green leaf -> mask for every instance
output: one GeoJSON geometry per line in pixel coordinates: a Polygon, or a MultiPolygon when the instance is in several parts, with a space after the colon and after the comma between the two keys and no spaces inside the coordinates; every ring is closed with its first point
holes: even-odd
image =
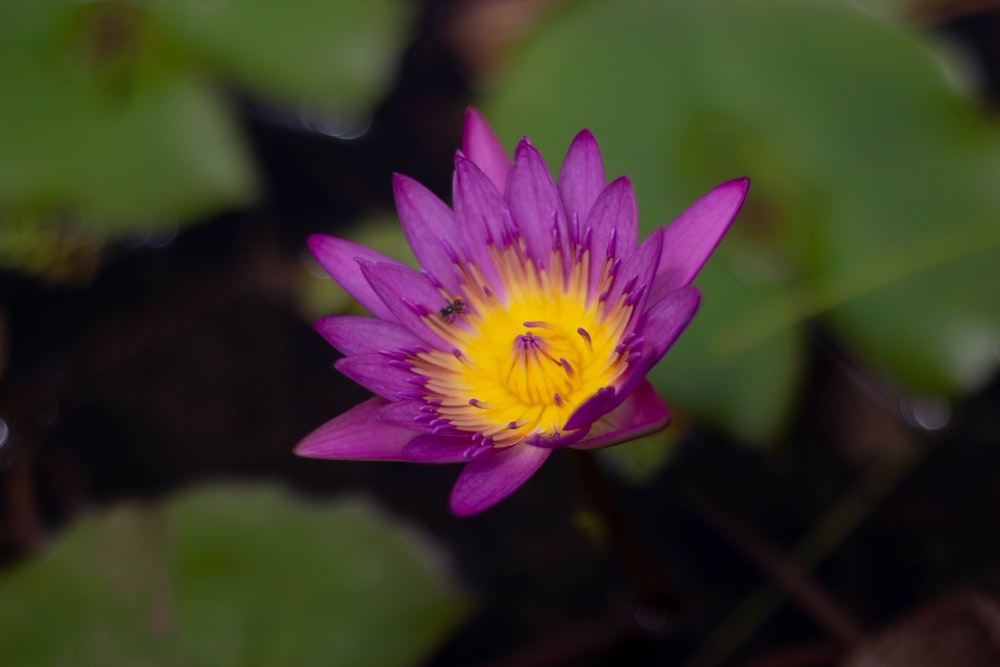
{"type": "Polygon", "coordinates": [[[13,93],[0,98],[0,221],[14,219],[68,217],[95,235],[117,236],[124,231],[163,226],[170,228],[223,206],[246,201],[254,192],[254,179],[247,155],[234,124],[215,93],[205,82],[172,66],[165,55],[155,25],[125,2],[80,4],[41,2],[37,3],[5,3],[0,11],[0,40],[0,78],[13,93]],[[35,4],[33,12],[22,9],[21,4],[35,4]]]}
{"type": "Polygon", "coordinates": [[[658,432],[615,446],[596,450],[595,454],[601,462],[610,466],[619,474],[633,484],[642,485],[651,481],[659,469],[672,459],[676,451],[676,429],[664,429],[658,432]]]}
{"type": "Polygon", "coordinates": [[[794,398],[802,360],[802,323],[823,315],[848,347],[909,390],[972,390],[997,368],[996,342],[1000,336],[1000,265],[993,252],[1000,246],[1000,186],[1000,135],[927,44],[847,3],[731,0],[709,3],[605,0],[575,3],[531,38],[487,101],[487,114],[507,144],[526,133],[554,163],[579,127],[589,127],[600,141],[609,177],[627,172],[636,188],[643,231],[664,223],[717,182],[747,174],[753,179],[749,199],[737,223],[696,283],[703,289],[703,310],[651,378],[668,401],[758,443],[775,437],[794,398]]]}
{"type": "MultiPolygon", "coordinates": [[[[257,194],[256,177],[248,151],[220,90],[239,88],[301,115],[303,122],[332,133],[354,134],[366,124],[371,107],[391,82],[411,19],[411,5],[401,0],[354,0],[331,2],[264,0],[99,0],[91,2],[40,1],[0,3],[0,79],[7,94],[0,96],[0,226],[18,225],[17,239],[38,238],[38,248],[0,247],[1,259],[49,256],[48,246],[63,242],[52,236],[83,234],[98,241],[176,231],[177,227],[225,208],[246,204],[257,194]],[[52,221],[58,221],[59,233],[51,233],[52,221]]],[[[37,272],[37,263],[23,262],[19,267],[37,272]]]]}
{"type": "Polygon", "coordinates": [[[146,5],[190,56],[226,77],[256,91],[292,104],[347,113],[364,111],[386,88],[394,74],[411,16],[411,5],[400,0],[339,0],[335,2],[315,2],[311,0],[147,0],[146,5]]]}
{"type": "Polygon", "coordinates": [[[27,665],[348,665],[371,666],[415,664],[441,641],[469,609],[467,602],[448,577],[439,554],[426,539],[360,500],[310,505],[266,487],[228,487],[191,491],[160,507],[124,505],[79,522],[46,555],[0,576],[0,651],[8,664],[27,665]]]}

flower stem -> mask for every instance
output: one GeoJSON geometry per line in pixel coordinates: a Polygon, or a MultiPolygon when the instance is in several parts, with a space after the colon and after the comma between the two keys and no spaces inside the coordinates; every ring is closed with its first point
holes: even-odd
{"type": "Polygon", "coordinates": [[[603,521],[608,531],[608,537],[634,589],[641,611],[655,615],[665,614],[676,610],[679,605],[679,596],[668,588],[655,571],[640,545],[630,525],[626,519],[603,473],[589,451],[569,449],[570,459],[590,504],[603,521]]]}

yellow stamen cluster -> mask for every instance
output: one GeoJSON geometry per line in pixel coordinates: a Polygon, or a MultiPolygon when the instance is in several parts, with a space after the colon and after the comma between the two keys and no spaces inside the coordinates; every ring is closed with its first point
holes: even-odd
{"type": "Polygon", "coordinates": [[[438,416],[460,431],[480,434],[485,443],[502,448],[531,437],[552,438],[558,436],[572,412],[601,388],[611,385],[626,367],[619,345],[633,309],[622,296],[612,305],[596,297],[611,288],[610,263],[605,262],[596,291],[588,288],[589,273],[587,253],[565,269],[559,252],[553,254],[549,270],[540,269],[526,257],[518,244],[501,249],[493,248],[493,262],[503,290],[494,293],[475,266],[466,266],[461,302],[453,295],[443,294],[444,311],[426,315],[425,323],[455,348],[453,353],[438,351],[422,352],[408,359],[414,371],[427,378],[423,397],[437,407],[438,416]]]}

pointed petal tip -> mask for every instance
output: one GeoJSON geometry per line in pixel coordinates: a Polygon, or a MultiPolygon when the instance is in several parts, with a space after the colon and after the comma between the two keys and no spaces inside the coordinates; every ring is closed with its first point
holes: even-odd
{"type": "Polygon", "coordinates": [[[595,201],[606,185],[603,163],[597,142],[589,130],[583,129],[575,136],[568,149],[557,179],[558,188],[568,215],[579,217],[581,223],[585,223],[595,201]]]}
{"type": "Polygon", "coordinates": [[[541,466],[550,455],[551,450],[522,444],[511,447],[474,460],[464,467],[452,490],[449,502],[452,513],[458,517],[466,517],[476,514],[492,507],[521,487],[541,466]]]}
{"type": "Polygon", "coordinates": [[[304,441],[296,444],[292,451],[293,455],[304,458],[315,458],[311,454],[311,444],[304,441]]]}
{"type": "Polygon", "coordinates": [[[456,150],[453,161],[455,170],[458,171],[460,167],[463,168],[467,168],[471,165],[475,165],[474,161],[462,150],[456,150]]]}
{"type": "Polygon", "coordinates": [[[334,327],[334,322],[338,315],[330,315],[314,320],[312,324],[314,330],[325,338],[329,335],[329,333],[334,327]]]}
{"type": "Polygon", "coordinates": [[[710,190],[689,206],[667,226],[660,266],[649,298],[654,301],[668,293],[690,283],[701,269],[737,217],[743,205],[749,189],[750,180],[747,176],[723,182],[710,190]]]}
{"type": "Polygon", "coordinates": [[[314,233],[316,234],[310,234],[306,239],[306,244],[311,253],[315,257],[318,259],[324,253],[333,238],[324,234],[314,233]]]}
{"type": "Polygon", "coordinates": [[[600,159],[600,152],[598,143],[592,132],[585,128],[580,130],[571,142],[566,155],[580,151],[593,155],[600,159]]]}
{"type": "Polygon", "coordinates": [[[707,214],[717,217],[718,221],[714,224],[721,226],[719,236],[721,237],[739,214],[749,190],[750,184],[750,177],[742,177],[723,182],[710,190],[692,205],[689,210],[703,207],[707,214]]]}
{"type": "Polygon", "coordinates": [[[692,292],[689,296],[685,297],[691,300],[691,313],[688,322],[692,321],[700,306],[700,304],[702,297],[700,290],[694,285],[689,285],[688,288],[692,292]]]}
{"type": "Polygon", "coordinates": [[[403,460],[401,453],[407,442],[417,435],[415,431],[379,422],[376,417],[379,409],[388,404],[387,400],[376,396],[350,409],[315,429],[303,438],[293,449],[294,454],[301,457],[343,460],[403,460]]]}
{"type": "Polygon", "coordinates": [[[475,107],[467,106],[464,113],[464,123],[466,127],[472,124],[477,124],[486,125],[486,122],[482,115],[475,107]]]}
{"type": "Polygon", "coordinates": [[[480,113],[471,107],[467,107],[465,114],[461,152],[481,169],[490,179],[499,191],[503,192],[510,165],[510,159],[496,135],[480,113]]]}
{"type": "Polygon", "coordinates": [[[736,217],[749,190],[750,184],[750,177],[741,177],[722,182],[709,190],[693,204],[689,209],[701,206],[713,209],[714,213],[730,220],[736,217]]]}
{"type": "Polygon", "coordinates": [[[493,506],[497,501],[481,506],[463,502],[455,499],[454,494],[449,500],[449,508],[452,514],[458,518],[469,518],[493,506]]]}
{"type": "Polygon", "coordinates": [[[751,181],[749,177],[744,176],[726,181],[717,186],[717,189],[726,189],[731,190],[734,194],[738,192],[741,199],[746,197],[750,186],[751,181]]]}
{"type": "Polygon", "coordinates": [[[750,177],[742,177],[722,182],[710,190],[696,203],[704,202],[717,208],[724,218],[728,217],[729,225],[736,218],[744,202],[749,190],[750,184],[750,177]]]}
{"type": "MultiPolygon", "coordinates": [[[[453,493],[449,499],[449,508],[452,514],[458,518],[468,518],[481,513],[493,507],[506,497],[506,495],[501,497],[495,496],[472,499],[453,493]]],[[[513,493],[512,489],[509,493],[513,493]]]]}
{"type": "Polygon", "coordinates": [[[328,447],[324,446],[324,443],[308,436],[307,438],[296,444],[292,451],[295,456],[303,458],[324,459],[335,459],[340,457],[328,455],[328,447]]]}
{"type": "Polygon", "coordinates": [[[517,160],[519,154],[524,151],[532,151],[536,153],[538,152],[531,142],[528,136],[522,136],[517,145],[515,149],[514,159],[517,160]]]}
{"type": "Polygon", "coordinates": [[[394,172],[392,175],[392,186],[394,198],[397,205],[397,210],[404,203],[413,189],[417,187],[422,187],[418,181],[404,174],[394,172]]]}

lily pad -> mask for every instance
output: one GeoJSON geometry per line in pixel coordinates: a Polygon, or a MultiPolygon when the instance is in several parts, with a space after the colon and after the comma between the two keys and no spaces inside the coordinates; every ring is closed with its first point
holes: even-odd
{"type": "Polygon", "coordinates": [[[151,223],[171,227],[223,206],[247,201],[254,191],[253,169],[235,125],[215,92],[201,75],[194,76],[171,63],[155,25],[146,16],[124,4],[100,3],[76,4],[45,1],[37,3],[4,3],[0,17],[0,77],[10,92],[0,100],[0,224],[15,218],[19,224],[41,223],[54,217],[71,220],[95,236],[115,236],[132,229],[148,229],[151,223]],[[21,8],[22,4],[33,5],[32,12],[21,8]],[[117,30],[115,38],[104,33],[117,30]]]}
{"type": "Polygon", "coordinates": [[[252,90],[298,105],[303,104],[316,110],[363,111],[387,87],[394,75],[411,20],[411,5],[400,0],[340,0],[336,2],[315,2],[311,0],[147,0],[146,5],[191,56],[226,78],[240,83],[252,90]]]}
{"type": "MultiPolygon", "coordinates": [[[[99,0],[92,2],[41,1],[0,4],[0,76],[6,93],[0,97],[0,226],[19,226],[18,239],[39,238],[39,245],[51,245],[53,236],[82,234],[98,242],[174,231],[180,226],[227,208],[244,205],[256,197],[258,184],[252,160],[223,91],[238,89],[301,117],[303,126],[356,133],[365,124],[370,108],[391,83],[411,19],[410,5],[400,0],[322,2],[267,0],[99,0]]],[[[4,265],[38,252],[0,247],[4,265]]]]}
{"type": "Polygon", "coordinates": [[[309,504],[269,487],[214,487],[187,493],[161,506],[123,505],[78,522],[49,552],[0,576],[0,651],[9,665],[345,665],[388,666],[415,664],[444,639],[467,612],[469,603],[449,576],[440,554],[427,539],[361,500],[309,504]]]}

